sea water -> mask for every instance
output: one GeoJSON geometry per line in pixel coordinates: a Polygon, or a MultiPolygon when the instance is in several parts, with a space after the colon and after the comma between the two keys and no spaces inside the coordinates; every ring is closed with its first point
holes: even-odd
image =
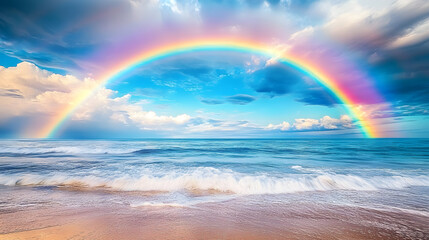
{"type": "Polygon", "coordinates": [[[202,203],[224,201],[240,198],[250,202],[264,200],[267,204],[285,201],[302,201],[408,212],[429,217],[429,139],[143,139],[136,140],[0,140],[0,211],[13,211],[22,207],[56,204],[82,204],[102,202],[126,204],[131,207],[160,206],[197,206],[202,203]],[[79,193],[67,195],[67,200],[55,194],[65,189],[72,189],[79,193]],[[82,199],[82,195],[90,195],[101,191],[97,198],[82,199]]]}

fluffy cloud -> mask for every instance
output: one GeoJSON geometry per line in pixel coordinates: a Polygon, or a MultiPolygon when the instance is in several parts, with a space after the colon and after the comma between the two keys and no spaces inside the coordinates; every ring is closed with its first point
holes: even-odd
{"type": "Polygon", "coordinates": [[[281,123],[276,125],[270,124],[269,125],[265,127],[265,129],[270,130],[279,130],[284,131],[289,130],[291,126],[290,123],[284,121],[284,122],[281,123]]]}
{"type": "Polygon", "coordinates": [[[294,129],[299,130],[310,130],[315,129],[320,127],[320,123],[319,120],[315,119],[295,119],[295,123],[293,125],[294,129]]]}
{"type": "Polygon", "coordinates": [[[328,116],[325,116],[319,120],[320,124],[320,127],[324,129],[331,129],[348,128],[352,128],[352,119],[347,115],[343,115],[338,119],[332,118],[328,116]]]}
{"type": "Polygon", "coordinates": [[[257,136],[261,136],[263,133],[260,126],[244,120],[238,121],[227,120],[223,120],[207,118],[193,118],[189,123],[184,130],[184,133],[201,137],[202,136],[212,136],[219,137],[219,132],[221,132],[223,137],[228,137],[247,136],[252,135],[257,136]]]}
{"type": "Polygon", "coordinates": [[[295,123],[291,124],[285,121],[280,124],[275,125],[271,124],[265,127],[266,130],[297,131],[321,130],[327,130],[346,129],[353,128],[353,122],[351,118],[347,115],[343,115],[338,119],[327,116],[325,116],[320,119],[308,119],[310,118],[295,119],[295,123]]]}
{"type": "MultiPolygon", "coordinates": [[[[34,124],[43,124],[44,121],[53,117],[59,112],[75,102],[81,95],[92,91],[96,85],[95,80],[88,78],[81,80],[73,76],[56,74],[41,69],[31,63],[23,62],[14,67],[4,68],[0,67],[0,103],[0,110],[2,113],[0,117],[0,121],[5,122],[16,117],[27,117],[28,121],[26,125],[34,128],[30,122],[34,124]]],[[[102,121],[108,119],[125,124],[133,124],[142,129],[168,129],[178,125],[182,125],[189,121],[191,117],[189,115],[183,114],[176,116],[169,116],[159,115],[152,111],[144,111],[139,103],[134,103],[130,101],[130,95],[125,95],[121,97],[114,97],[115,92],[109,89],[101,88],[96,91],[93,95],[78,108],[72,117],[74,121],[98,120],[102,121]]]]}
{"type": "Polygon", "coordinates": [[[14,67],[5,68],[3,67],[0,68],[0,79],[3,79],[0,83],[1,100],[0,109],[2,113],[0,119],[6,119],[15,116],[38,114],[53,114],[62,108],[72,103],[78,96],[82,92],[88,91],[93,88],[96,84],[94,80],[88,78],[80,80],[73,76],[69,75],[64,75],[54,74],[39,68],[32,63],[23,62],[14,67]]]}

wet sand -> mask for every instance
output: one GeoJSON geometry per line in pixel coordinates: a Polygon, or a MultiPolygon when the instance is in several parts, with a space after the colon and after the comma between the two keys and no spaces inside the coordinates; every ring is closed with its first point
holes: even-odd
{"type": "Polygon", "coordinates": [[[35,209],[0,213],[0,239],[10,240],[29,239],[88,239],[92,240],[105,239],[236,239],[429,239],[429,217],[415,214],[382,211],[353,207],[324,206],[310,205],[299,203],[261,203],[257,205],[247,205],[238,200],[218,203],[206,203],[191,207],[132,207],[125,205],[106,205],[82,207],[51,206],[35,209]]]}

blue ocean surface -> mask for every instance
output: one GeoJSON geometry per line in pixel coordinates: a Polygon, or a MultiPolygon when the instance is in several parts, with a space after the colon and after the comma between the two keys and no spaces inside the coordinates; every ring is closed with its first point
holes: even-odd
{"type": "Polygon", "coordinates": [[[109,192],[108,197],[102,197],[103,201],[121,202],[133,206],[158,205],[196,205],[200,203],[215,201],[225,201],[232,198],[241,198],[250,201],[261,201],[262,195],[267,202],[288,201],[305,201],[403,211],[429,216],[429,139],[145,139],[135,140],[0,140],[0,211],[24,204],[26,198],[39,199],[36,203],[61,201],[50,196],[41,199],[47,191],[52,193],[60,189],[73,188],[88,194],[93,191],[109,192]],[[142,194],[130,194],[124,198],[124,193],[137,193],[142,194]]]}

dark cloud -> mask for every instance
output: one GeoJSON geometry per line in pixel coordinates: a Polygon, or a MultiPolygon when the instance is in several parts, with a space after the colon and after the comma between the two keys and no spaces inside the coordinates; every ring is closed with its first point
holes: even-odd
{"type": "Polygon", "coordinates": [[[309,105],[315,105],[328,106],[330,107],[334,105],[339,103],[337,99],[336,99],[324,89],[319,88],[315,89],[313,88],[311,89],[307,89],[303,90],[299,93],[300,97],[296,99],[297,101],[302,102],[309,105]]]}
{"type": "Polygon", "coordinates": [[[283,95],[291,92],[292,88],[295,84],[301,80],[299,73],[293,68],[278,64],[270,65],[262,69],[255,71],[252,75],[252,79],[251,86],[258,92],[267,93],[272,96],[283,95]]]}
{"type": "MultiPolygon", "coordinates": [[[[402,106],[407,109],[412,106],[423,110],[429,102],[429,34],[423,32],[417,40],[412,32],[423,24],[427,25],[429,18],[429,3],[424,0],[416,0],[408,3],[400,5],[396,3],[381,15],[373,13],[354,26],[354,32],[344,27],[342,32],[336,32],[336,37],[354,51],[359,53],[367,60],[367,64],[376,85],[384,97],[395,106],[402,106]],[[412,41],[396,44],[398,40],[405,36],[412,41]],[[377,34],[361,34],[367,30],[371,32],[377,34]]],[[[406,115],[416,114],[419,115],[422,111],[407,111],[406,115]]],[[[397,114],[402,115],[401,111],[397,111],[397,114]]],[[[332,26],[334,32],[336,26],[332,26]]]]}
{"type": "Polygon", "coordinates": [[[20,90],[16,89],[0,89],[0,96],[16,98],[23,98],[23,96],[20,90]]]}
{"type": "Polygon", "coordinates": [[[238,94],[236,95],[232,95],[234,96],[227,97],[227,101],[233,104],[241,105],[245,105],[250,103],[256,100],[256,98],[250,95],[242,94],[238,94]]]}
{"type": "Polygon", "coordinates": [[[25,0],[16,0],[14,1],[0,1],[0,41],[4,44],[0,44],[0,49],[6,49],[14,56],[20,59],[33,62],[40,65],[51,67],[56,66],[60,68],[75,68],[77,64],[74,61],[80,57],[90,54],[101,43],[108,41],[105,35],[99,33],[107,29],[115,20],[118,16],[126,17],[129,10],[129,3],[112,0],[103,1],[99,0],[93,1],[66,1],[44,0],[37,1],[25,0]]]}
{"type": "Polygon", "coordinates": [[[396,39],[404,35],[410,31],[412,27],[421,22],[429,17],[429,6],[426,0],[417,0],[403,5],[396,4],[383,14],[379,14],[379,12],[373,12],[359,22],[351,25],[355,30],[351,31],[343,26],[338,26],[343,22],[338,22],[330,26],[332,28],[327,31],[333,32],[336,37],[346,42],[348,46],[358,50],[362,50],[366,52],[373,52],[380,49],[384,49],[392,42],[396,39]],[[367,33],[362,36],[362,32],[367,33]]]}
{"type": "Polygon", "coordinates": [[[429,103],[429,70],[427,66],[429,66],[429,37],[425,42],[405,47],[380,51],[375,55],[373,55],[372,63],[375,70],[378,73],[377,78],[379,87],[383,92],[384,96],[391,102],[396,102],[407,105],[412,105],[425,104],[429,103]]]}

